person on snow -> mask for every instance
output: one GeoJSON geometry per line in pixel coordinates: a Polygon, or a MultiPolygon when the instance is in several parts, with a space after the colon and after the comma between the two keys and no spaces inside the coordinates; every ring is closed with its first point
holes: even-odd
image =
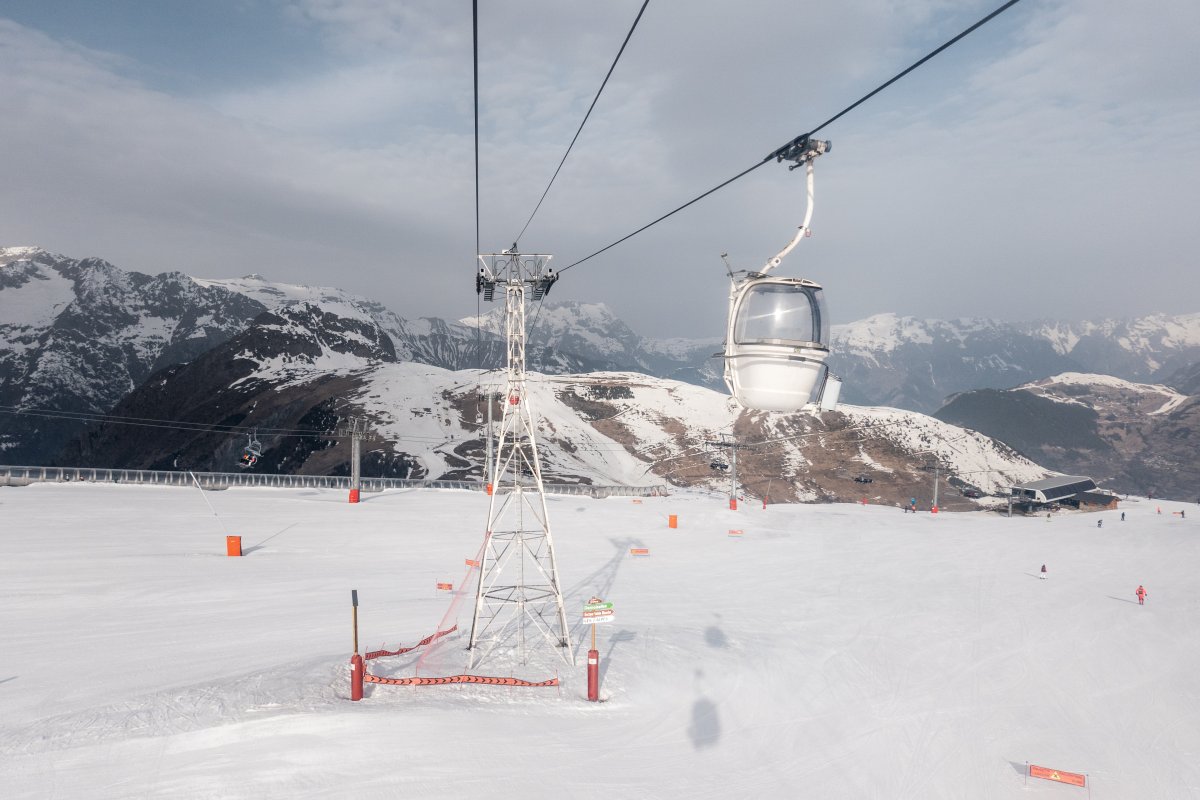
{"type": "Polygon", "coordinates": [[[1135,593],[1138,600],[1139,605],[1144,605],[1145,598],[1148,594],[1142,585],[1139,585],[1135,593]]]}
{"type": "Polygon", "coordinates": [[[1098,519],[1097,522],[1097,526],[1098,528],[1102,528],[1103,520],[1104,519],[1098,519]]]}
{"type": "Polygon", "coordinates": [[[1124,522],[1125,520],[1125,513],[1123,510],[1121,513],[1121,521],[1124,522]]]}
{"type": "Polygon", "coordinates": [[[1041,567],[1039,578],[1043,580],[1047,579],[1047,568],[1044,563],[1041,567]]]}

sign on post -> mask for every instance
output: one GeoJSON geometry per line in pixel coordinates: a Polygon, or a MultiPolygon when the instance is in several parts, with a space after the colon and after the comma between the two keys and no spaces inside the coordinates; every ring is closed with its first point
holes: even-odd
{"type": "Polygon", "coordinates": [[[613,603],[600,601],[596,598],[592,598],[594,602],[590,602],[584,606],[582,617],[582,622],[592,624],[609,622],[613,621],[614,616],[613,603]]]}

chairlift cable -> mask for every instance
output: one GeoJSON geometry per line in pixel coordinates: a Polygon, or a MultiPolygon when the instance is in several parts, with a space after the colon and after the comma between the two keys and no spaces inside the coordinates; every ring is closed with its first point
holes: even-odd
{"type": "Polygon", "coordinates": [[[783,154],[859,106],[1002,13],[1017,4],[1021,0],[1009,0],[1007,2],[944,43],[805,134],[799,136],[781,147],[774,150],[757,163],[662,216],[621,238],[581,259],[559,270],[560,274],[599,255],[681,211],[773,160],[783,159],[783,154]]]}
{"type": "MultiPolygon", "coordinates": [[[[337,430],[309,428],[266,428],[255,426],[224,425],[138,417],[126,417],[108,414],[58,411],[47,409],[21,409],[10,406],[0,406],[0,413],[79,422],[112,424],[200,433],[248,435],[257,432],[270,437],[337,436],[337,430]]],[[[425,443],[446,443],[454,440],[431,437],[409,436],[396,441],[419,441],[425,443]]]]}
{"type": "Polygon", "coordinates": [[[520,233],[513,242],[519,242],[540,208],[584,127],[634,32],[650,0],[644,0],[640,9],[620,48],[576,132],[542,195],[520,233]]]}

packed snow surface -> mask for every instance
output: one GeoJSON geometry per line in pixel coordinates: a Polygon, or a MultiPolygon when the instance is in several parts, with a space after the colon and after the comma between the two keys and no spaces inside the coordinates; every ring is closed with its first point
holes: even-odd
{"type": "MultiPolygon", "coordinates": [[[[1024,777],[1027,762],[1088,775],[1093,800],[1200,798],[1200,720],[1197,558],[1200,553],[1200,508],[1156,500],[1123,502],[1121,511],[1008,519],[996,514],[904,514],[895,508],[855,505],[751,506],[730,512],[721,497],[687,494],[643,500],[551,497],[549,503],[576,664],[559,663],[560,688],[368,686],[363,702],[349,702],[350,588],[359,591],[360,649],[413,644],[447,619],[469,627],[469,602],[434,588],[440,580],[460,585],[483,536],[488,498],[480,492],[398,490],[368,495],[355,506],[339,491],[246,489],[203,493],[196,489],[69,484],[0,489],[0,785],[5,798],[297,798],[301,797],[528,798],[1083,798],[1084,789],[1024,777]],[[578,622],[582,604],[595,594],[614,603],[615,621],[598,627],[602,704],[585,702],[587,630],[578,622]],[[241,535],[245,557],[225,557],[225,535],[241,535]],[[1139,583],[1150,592],[1145,607],[1133,600],[1139,583]]],[[[466,671],[461,635],[439,649],[441,670],[466,671]]],[[[414,674],[415,657],[368,661],[372,673],[414,674]]]]}

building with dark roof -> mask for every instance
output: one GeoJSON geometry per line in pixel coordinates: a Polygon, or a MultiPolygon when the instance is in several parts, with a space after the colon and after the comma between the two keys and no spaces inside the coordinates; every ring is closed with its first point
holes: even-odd
{"type": "Polygon", "coordinates": [[[1039,507],[1059,503],[1079,508],[1099,509],[1103,508],[1108,509],[1116,508],[1117,497],[1097,490],[1097,486],[1093,479],[1083,476],[1055,476],[1010,487],[1009,502],[1009,514],[1014,507],[1027,512],[1039,507]]]}

